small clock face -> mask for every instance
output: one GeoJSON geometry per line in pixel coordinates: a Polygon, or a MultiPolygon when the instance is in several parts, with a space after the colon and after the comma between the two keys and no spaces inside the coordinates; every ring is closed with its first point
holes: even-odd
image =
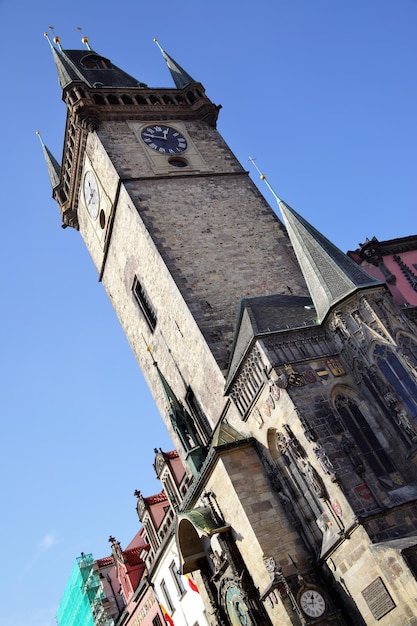
{"type": "Polygon", "coordinates": [[[84,199],[86,206],[90,215],[93,219],[97,218],[99,211],[99,204],[100,202],[98,184],[96,178],[92,171],[87,171],[84,177],[84,186],[83,184],[84,199]]]}
{"type": "Polygon", "coordinates": [[[170,127],[159,125],[146,127],[141,133],[142,140],[152,149],[162,154],[172,155],[181,153],[185,151],[187,147],[187,142],[181,133],[170,127]]]}
{"type": "Polygon", "coordinates": [[[325,600],[321,594],[317,591],[313,589],[308,589],[301,594],[300,599],[300,603],[301,607],[305,614],[311,617],[320,617],[325,613],[326,609],[326,604],[325,600]]]}

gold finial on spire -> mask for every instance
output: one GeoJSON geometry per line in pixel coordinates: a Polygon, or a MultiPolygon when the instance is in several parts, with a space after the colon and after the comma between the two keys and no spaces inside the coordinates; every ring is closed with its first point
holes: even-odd
{"type": "MultiPolygon", "coordinates": [[[[62,51],[61,40],[59,36],[55,35],[54,30],[54,26],[48,26],[49,30],[51,30],[54,35],[53,40],[54,43],[57,44],[60,50],[61,51],[62,51]]],[[[48,42],[50,45],[52,49],[53,47],[49,37],[49,33],[45,31],[44,35],[48,41],[48,42]]]]}
{"type": "Polygon", "coordinates": [[[249,157],[248,160],[253,165],[260,175],[261,180],[263,180],[279,204],[281,202],[281,200],[276,193],[272,187],[269,183],[265,174],[263,174],[257,165],[256,166],[255,160],[253,157],[249,157]]]}
{"type": "MultiPolygon", "coordinates": [[[[89,40],[88,37],[84,36],[83,36],[81,40],[83,44],[85,44],[88,50],[90,51],[92,50],[89,44],[89,40]]],[[[76,29],[82,33],[82,27],[76,27],[76,29]]]]}
{"type": "Polygon", "coordinates": [[[152,346],[149,344],[147,342],[145,338],[141,332],[141,336],[145,344],[147,352],[148,351],[151,355],[153,359],[152,350],[152,346]]]}
{"type": "Polygon", "coordinates": [[[54,36],[53,39],[54,43],[58,45],[59,48],[62,52],[61,41],[60,37],[55,34],[55,31],[54,26],[48,26],[49,30],[51,30],[54,36]]]}
{"type": "MultiPolygon", "coordinates": [[[[152,347],[149,345],[147,345],[146,349],[149,353],[152,359],[154,367],[155,365],[156,367],[157,363],[154,356],[152,352],[152,347]]],[[[144,336],[143,339],[145,340],[144,336]]]]}
{"type": "Polygon", "coordinates": [[[255,162],[257,160],[254,158],[249,156],[248,161],[251,162],[260,175],[261,180],[266,180],[266,176],[263,174],[262,173],[258,167],[255,162]]]}

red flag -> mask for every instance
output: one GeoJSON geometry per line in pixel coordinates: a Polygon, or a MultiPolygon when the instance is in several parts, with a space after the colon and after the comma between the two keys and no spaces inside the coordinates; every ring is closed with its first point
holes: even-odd
{"type": "Polygon", "coordinates": [[[160,607],[162,611],[164,618],[167,624],[169,624],[169,626],[175,626],[174,623],[174,622],[163,605],[161,604],[160,603],[160,607]]]}
{"type": "Polygon", "coordinates": [[[190,588],[194,591],[198,593],[199,593],[199,590],[197,586],[189,574],[186,574],[186,577],[188,581],[190,588]]]}

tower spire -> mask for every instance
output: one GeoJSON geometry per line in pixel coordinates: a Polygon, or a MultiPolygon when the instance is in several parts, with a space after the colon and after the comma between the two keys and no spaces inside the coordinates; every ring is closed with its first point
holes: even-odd
{"type": "MultiPolygon", "coordinates": [[[[180,440],[185,453],[187,461],[194,475],[198,474],[204,460],[205,450],[192,418],[184,406],[178,399],[159,368],[158,364],[151,353],[153,359],[153,364],[157,371],[167,402],[167,409],[169,414],[170,420],[175,432],[180,440]]],[[[148,352],[152,352],[148,347],[148,352]]]]}
{"type": "Polygon", "coordinates": [[[50,46],[57,71],[59,83],[62,89],[66,87],[71,83],[75,81],[84,81],[83,77],[69,61],[64,54],[59,37],[54,37],[54,41],[59,48],[59,50],[54,46],[50,40],[47,31],[44,34],[50,46]]]}
{"type": "Polygon", "coordinates": [[[40,132],[36,131],[41,143],[43,150],[48,172],[49,177],[51,184],[53,190],[60,182],[61,168],[57,161],[52,154],[43,141],[40,132]]]}
{"type": "Polygon", "coordinates": [[[279,197],[256,165],[253,158],[249,158],[251,162],[260,174],[261,178],[266,184],[276,200],[280,210],[292,244],[318,315],[318,322],[322,322],[332,307],[349,295],[360,289],[378,286],[381,282],[371,277],[358,265],[279,197]]]}
{"type": "Polygon", "coordinates": [[[196,82],[180,65],[175,62],[173,58],[168,55],[161,46],[156,38],[154,38],[154,42],[156,43],[160,50],[166,62],[175,84],[178,89],[182,89],[186,87],[190,83],[196,82]]]}

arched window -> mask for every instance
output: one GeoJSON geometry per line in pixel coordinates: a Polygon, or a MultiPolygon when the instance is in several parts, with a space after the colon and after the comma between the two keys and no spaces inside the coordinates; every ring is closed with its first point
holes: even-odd
{"type": "Polygon", "coordinates": [[[99,56],[95,54],[88,54],[81,59],[80,63],[84,68],[89,69],[111,69],[111,64],[109,60],[99,56]]]}
{"type": "Polygon", "coordinates": [[[308,462],[307,455],[288,426],[288,432],[281,432],[271,429],[268,433],[268,445],[271,456],[275,464],[272,471],[278,481],[280,496],[281,502],[289,514],[294,515],[301,524],[301,531],[306,544],[314,550],[319,550],[323,539],[323,525],[319,526],[324,510],[321,497],[315,487],[315,483],[317,479],[317,473],[308,462]]]}
{"type": "MultiPolygon", "coordinates": [[[[417,386],[416,382],[409,372],[391,348],[385,345],[378,345],[374,351],[374,356],[376,364],[387,381],[393,388],[398,398],[402,403],[413,419],[417,421],[417,386]]],[[[411,342],[403,346],[405,347],[407,357],[411,359],[416,359],[415,354],[412,350],[411,342]]]]}
{"type": "Polygon", "coordinates": [[[417,346],[415,342],[409,336],[401,334],[398,339],[398,344],[407,361],[415,368],[417,368],[417,346]]]}
{"type": "Polygon", "coordinates": [[[374,472],[377,478],[397,471],[383,447],[375,434],[373,429],[364,416],[355,402],[350,398],[341,395],[336,398],[335,403],[336,408],[346,429],[350,434],[365,460],[374,472]]]}

